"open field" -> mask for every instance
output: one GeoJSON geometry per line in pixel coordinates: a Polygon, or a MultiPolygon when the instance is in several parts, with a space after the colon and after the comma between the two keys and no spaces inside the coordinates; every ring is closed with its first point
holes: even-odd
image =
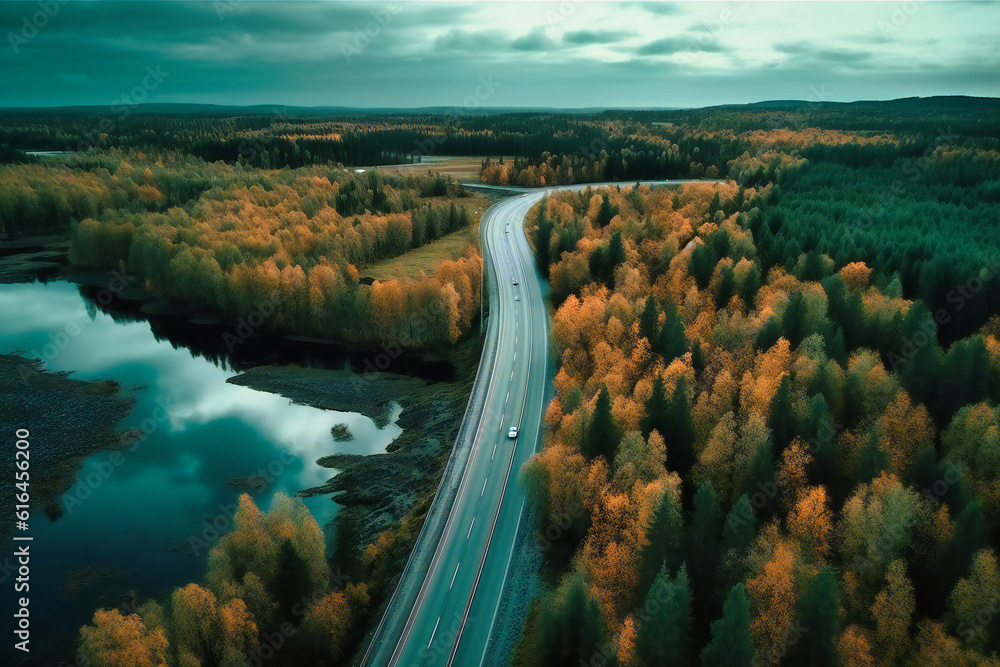
{"type": "Polygon", "coordinates": [[[376,263],[362,271],[363,276],[382,281],[398,278],[417,278],[421,272],[429,276],[433,275],[437,266],[441,261],[459,258],[475,237],[475,226],[470,226],[458,230],[426,245],[391,259],[376,263]]]}
{"type": "Polygon", "coordinates": [[[422,163],[410,164],[389,165],[378,167],[380,170],[398,173],[402,175],[423,175],[432,173],[450,176],[456,180],[462,181],[469,180],[478,182],[483,158],[482,156],[429,156],[423,158],[422,163]]]}

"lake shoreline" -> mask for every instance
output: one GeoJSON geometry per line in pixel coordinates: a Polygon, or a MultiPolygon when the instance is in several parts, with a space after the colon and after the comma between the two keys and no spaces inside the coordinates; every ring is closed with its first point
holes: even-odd
{"type": "Polygon", "coordinates": [[[283,365],[253,367],[229,379],[230,383],[281,395],[297,403],[328,410],[357,412],[370,417],[378,424],[386,424],[394,404],[402,408],[395,422],[403,431],[383,453],[367,454],[338,454],[322,457],[316,462],[331,469],[331,478],[326,484],[301,491],[300,496],[328,495],[343,508],[334,519],[338,539],[336,560],[345,567],[352,567],[360,553],[382,533],[399,525],[436,487],[458,431],[478,365],[481,339],[474,337],[459,343],[452,358],[456,366],[455,379],[432,383],[410,376],[380,372],[360,373],[283,365]]]}
{"type": "MultiPolygon", "coordinates": [[[[371,419],[379,430],[391,423],[403,431],[379,453],[345,453],[331,432],[328,454],[308,458],[331,472],[325,483],[298,490],[298,495],[340,506],[331,519],[319,522],[334,539],[328,554],[332,569],[353,578],[365,578],[362,565],[364,550],[388,533],[395,546],[376,576],[383,588],[402,571],[417,533],[450,455],[478,367],[482,345],[481,337],[472,333],[446,352],[403,351],[389,346],[366,347],[257,329],[242,338],[234,353],[223,346],[223,334],[237,325],[161,300],[138,281],[111,271],[85,271],[70,267],[65,250],[68,244],[64,234],[0,241],[0,283],[65,282],[76,286],[90,305],[118,320],[147,322],[155,336],[239,373],[225,382],[289,399],[293,403],[325,410],[355,413],[371,419]]],[[[127,408],[108,419],[113,437],[79,438],[92,443],[62,475],[47,504],[57,513],[87,457],[129,441],[113,429],[132,411],[135,399],[128,399],[127,408]]],[[[63,372],[43,370],[42,361],[19,360],[18,364],[72,383],[63,372]]],[[[45,411],[37,411],[47,422],[55,423],[45,411]]],[[[238,485],[242,478],[232,477],[228,484],[238,485]]],[[[112,399],[106,409],[117,405],[112,399]]]]}
{"type": "MultiPolygon", "coordinates": [[[[85,381],[72,378],[66,373],[46,370],[41,360],[12,355],[0,355],[0,429],[11,434],[22,428],[30,432],[30,486],[32,511],[42,510],[51,517],[60,515],[63,510],[61,497],[74,484],[86,458],[103,451],[126,447],[135,439],[128,433],[119,431],[117,424],[132,411],[136,399],[124,393],[115,381],[85,381]]],[[[14,495],[13,474],[0,480],[0,499],[10,508],[14,495]]],[[[13,526],[13,516],[6,512],[0,520],[0,539],[6,539],[13,526]]],[[[14,470],[14,447],[4,447],[5,469],[14,470]]]]}
{"type": "Polygon", "coordinates": [[[327,410],[355,412],[371,418],[380,428],[389,422],[393,402],[403,407],[398,423],[404,433],[383,453],[367,455],[346,454],[322,457],[319,464],[340,472],[323,486],[302,490],[302,495],[336,494],[338,505],[353,507],[362,542],[401,520],[418,497],[435,488],[437,475],[450,452],[478,364],[481,341],[478,336],[468,336],[448,359],[420,351],[372,347],[258,330],[240,338],[239,324],[162,299],[133,277],[106,270],[86,270],[72,266],[68,260],[69,237],[64,231],[12,237],[0,242],[0,284],[60,280],[80,286],[102,309],[128,314],[172,335],[185,329],[192,339],[177,341],[193,350],[204,336],[218,344],[215,352],[226,356],[239,374],[229,379],[230,383],[283,396],[300,404],[327,410]],[[342,362],[343,369],[305,367],[296,362],[295,351],[300,351],[305,358],[327,354],[342,362]],[[220,343],[231,329],[238,343],[227,351],[220,343]],[[293,353],[276,355],[265,351],[280,346],[293,353]]]}

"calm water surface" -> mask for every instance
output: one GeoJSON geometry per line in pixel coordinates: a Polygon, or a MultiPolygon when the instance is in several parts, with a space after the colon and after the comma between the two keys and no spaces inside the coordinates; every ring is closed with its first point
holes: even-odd
{"type": "MultiPolygon", "coordinates": [[[[336,472],[316,465],[317,458],[334,453],[371,453],[383,450],[401,431],[393,422],[381,430],[370,419],[360,414],[331,412],[293,404],[283,397],[226,383],[234,372],[155,337],[147,321],[119,322],[88,304],[74,284],[56,283],[0,285],[0,352],[43,358],[48,370],[71,371],[76,379],[114,379],[137,400],[132,411],[118,426],[139,429],[149,435],[131,451],[123,450],[124,462],[112,467],[105,451],[87,459],[74,486],[63,497],[64,514],[52,522],[40,511],[31,517],[32,555],[31,595],[33,664],[58,665],[51,657],[72,649],[78,627],[90,619],[96,607],[114,605],[133,591],[139,598],[162,597],[173,587],[202,579],[206,551],[192,548],[192,538],[213,537],[205,521],[227,522],[230,509],[242,491],[228,482],[268,469],[275,479],[254,496],[264,507],[275,492],[291,493],[323,483],[336,472]],[[330,429],[336,423],[347,423],[355,439],[349,443],[334,443],[330,429]]],[[[326,495],[304,501],[322,526],[332,518],[338,507],[326,495]]],[[[0,599],[6,605],[14,598],[10,579],[1,584],[0,599]]],[[[2,655],[9,655],[11,641],[5,636],[2,655]]]]}

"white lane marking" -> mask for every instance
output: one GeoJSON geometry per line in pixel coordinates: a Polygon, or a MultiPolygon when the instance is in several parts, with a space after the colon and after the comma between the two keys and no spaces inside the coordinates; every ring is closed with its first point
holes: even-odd
{"type": "Polygon", "coordinates": [[[460,567],[460,563],[459,562],[456,566],[455,573],[454,571],[453,577],[449,586],[449,590],[451,590],[453,586],[455,580],[460,567]]]}
{"type": "Polygon", "coordinates": [[[427,648],[429,649],[433,641],[437,629],[441,619],[441,617],[439,616],[432,632],[432,634],[429,642],[428,643],[427,648]]]}
{"type": "Polygon", "coordinates": [[[484,484],[483,487],[481,491],[481,498],[483,495],[488,481],[488,477],[484,480],[484,484]]]}
{"type": "Polygon", "coordinates": [[[470,525],[469,532],[468,530],[467,537],[467,541],[471,535],[471,532],[474,526],[476,517],[474,516],[470,525]]]}
{"type": "Polygon", "coordinates": [[[495,442],[494,445],[493,451],[491,455],[491,459],[492,461],[495,457],[495,453],[497,448],[497,444],[495,442]]]}

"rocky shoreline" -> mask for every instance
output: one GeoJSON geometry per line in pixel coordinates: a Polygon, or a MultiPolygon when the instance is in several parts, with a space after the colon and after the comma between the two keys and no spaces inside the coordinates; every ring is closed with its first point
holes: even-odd
{"type": "MultiPolygon", "coordinates": [[[[127,435],[117,431],[117,424],[130,413],[135,402],[133,398],[122,393],[118,384],[112,381],[84,381],[71,378],[68,373],[47,371],[41,361],[10,355],[0,355],[0,432],[12,436],[19,428],[30,431],[30,483],[31,505],[33,509],[42,509],[52,517],[61,514],[60,496],[71,487],[85,458],[102,450],[118,448],[130,444],[127,435]]],[[[0,481],[0,500],[6,508],[13,506],[14,488],[12,475],[5,475],[0,481]]],[[[15,449],[10,441],[2,448],[5,470],[14,470],[15,449]]],[[[0,539],[10,533],[13,523],[12,512],[0,517],[0,539]]]]}
{"type": "Polygon", "coordinates": [[[431,383],[419,378],[383,372],[358,373],[291,366],[257,366],[229,379],[231,383],[284,396],[295,402],[323,409],[356,412],[370,417],[381,427],[387,424],[395,404],[402,408],[395,423],[404,431],[383,453],[364,455],[341,454],[320,458],[318,463],[337,472],[325,485],[301,491],[308,496],[331,494],[342,508],[337,517],[338,550],[356,553],[375,541],[382,532],[399,524],[420,500],[433,493],[456,436],[478,364],[479,340],[473,339],[461,344],[453,357],[456,367],[454,380],[431,383]]]}

